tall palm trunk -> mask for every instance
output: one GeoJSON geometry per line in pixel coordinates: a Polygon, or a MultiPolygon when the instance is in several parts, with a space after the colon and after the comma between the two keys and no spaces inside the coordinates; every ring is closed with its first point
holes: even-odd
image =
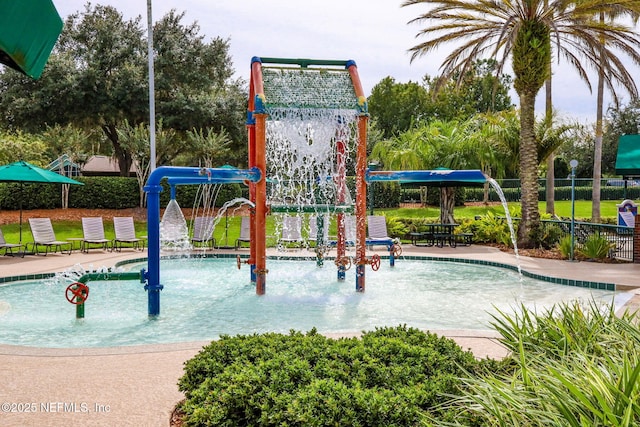
{"type": "MultiPolygon", "coordinates": [[[[553,215],[555,214],[555,170],[554,165],[555,155],[553,151],[547,159],[546,188],[546,213],[553,215]]],[[[552,82],[551,61],[549,61],[548,68],[548,74],[549,76],[545,83],[545,118],[549,124],[551,124],[553,112],[552,99],[552,82]]],[[[545,0],[544,4],[545,10],[548,6],[548,1],[545,0]]],[[[551,47],[548,51],[551,52],[551,47]]]]}
{"type": "MultiPolygon", "coordinates": [[[[594,151],[593,179],[592,190],[592,222],[599,223],[601,219],[601,213],[600,209],[601,201],[601,184],[602,154],[603,130],[603,114],[604,92],[604,73],[603,66],[604,56],[601,52],[600,56],[601,60],[601,66],[598,72],[597,101],[596,124],[595,132],[594,151]]],[[[600,13],[600,22],[604,24],[605,18],[604,13],[600,13]]],[[[602,45],[605,45],[603,40],[602,45]]],[[[603,47],[600,48],[602,52],[603,47]]]]}
{"type": "Polygon", "coordinates": [[[520,102],[520,124],[521,128],[520,141],[520,162],[521,196],[522,216],[518,230],[518,246],[524,248],[530,248],[534,246],[535,242],[535,236],[531,234],[536,232],[539,225],[538,194],[537,165],[538,167],[535,133],[534,125],[535,121],[535,99],[536,93],[533,91],[523,90],[519,92],[520,102]]]}

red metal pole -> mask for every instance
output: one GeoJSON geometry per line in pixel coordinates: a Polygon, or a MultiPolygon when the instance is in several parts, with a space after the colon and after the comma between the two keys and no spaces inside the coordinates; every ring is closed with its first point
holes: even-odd
{"type": "Polygon", "coordinates": [[[366,201],[367,199],[365,177],[366,167],[366,143],[368,115],[360,115],[358,118],[358,138],[356,168],[356,261],[356,291],[361,292],[365,292],[365,266],[367,262],[366,255],[366,231],[365,227],[366,209],[366,201]]]}
{"type": "Polygon", "coordinates": [[[366,251],[366,231],[365,227],[366,213],[366,202],[367,198],[365,176],[367,159],[366,158],[367,132],[368,117],[366,101],[355,63],[350,61],[347,66],[358,102],[361,114],[358,118],[358,137],[356,167],[356,230],[357,234],[356,245],[356,291],[361,292],[365,292],[365,265],[367,264],[366,251]]]}
{"type": "MultiPolygon", "coordinates": [[[[337,178],[338,204],[342,206],[345,202],[346,194],[346,143],[342,137],[337,142],[337,178]]],[[[346,251],[346,244],[344,214],[342,211],[337,214],[337,254],[336,259],[340,260],[344,258],[346,251]]],[[[345,280],[345,266],[339,263],[338,264],[338,269],[337,280],[345,280]]]]}
{"type": "Polygon", "coordinates": [[[267,272],[266,265],[266,166],[266,123],[267,113],[255,114],[256,127],[255,166],[260,169],[262,176],[261,180],[256,184],[255,201],[255,232],[254,236],[255,252],[255,260],[256,294],[261,295],[265,294],[266,290],[266,276],[267,272]]]}

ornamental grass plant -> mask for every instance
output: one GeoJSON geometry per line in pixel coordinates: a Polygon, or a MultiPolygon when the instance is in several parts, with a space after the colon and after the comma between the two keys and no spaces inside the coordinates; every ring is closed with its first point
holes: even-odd
{"type": "Polygon", "coordinates": [[[640,335],[636,313],[626,313],[616,317],[613,305],[603,307],[594,302],[576,302],[557,305],[547,312],[539,314],[523,305],[516,314],[495,316],[493,325],[500,334],[502,343],[511,351],[510,364],[504,371],[478,376],[470,375],[465,379],[464,396],[453,400],[450,407],[459,407],[462,418],[454,423],[432,419],[425,425],[466,425],[469,413],[478,418],[481,425],[510,427],[515,426],[542,427],[555,426],[588,427],[601,426],[628,427],[640,425],[640,335]]]}

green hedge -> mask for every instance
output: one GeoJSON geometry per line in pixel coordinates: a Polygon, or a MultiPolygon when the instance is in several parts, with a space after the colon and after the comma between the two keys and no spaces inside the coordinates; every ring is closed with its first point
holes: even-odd
{"type": "Polygon", "coordinates": [[[395,208],[399,207],[401,198],[401,185],[397,182],[374,182],[369,185],[368,191],[373,191],[373,196],[374,208],[395,208]]]}
{"type": "Polygon", "coordinates": [[[139,197],[138,184],[136,178],[120,177],[81,177],[76,180],[84,183],[84,186],[72,186],[69,198],[69,207],[74,208],[116,209],[133,208],[139,206],[139,197]]]}
{"type": "MultiPolygon", "coordinates": [[[[137,179],[130,177],[79,177],[75,179],[85,185],[71,185],[69,195],[69,208],[97,209],[117,209],[134,208],[139,206],[139,189],[137,179]]],[[[7,210],[16,210],[20,208],[20,201],[23,209],[50,209],[62,207],[61,194],[61,184],[33,184],[1,183],[0,188],[0,209],[7,210]]],[[[198,185],[182,185],[177,187],[176,196],[179,205],[186,208],[193,206],[198,189],[198,185]]],[[[228,184],[221,187],[216,200],[216,206],[220,208],[226,201],[243,196],[243,186],[239,184],[228,184]]],[[[165,178],[161,183],[163,190],[160,194],[161,206],[166,206],[170,197],[170,189],[165,178]]]]}
{"type": "Polygon", "coordinates": [[[61,185],[38,184],[0,183],[0,209],[7,210],[18,210],[21,205],[24,210],[37,209],[51,209],[61,207],[61,185]]]}
{"type": "MultiPolygon", "coordinates": [[[[402,326],[395,328],[382,328],[363,334],[362,338],[329,339],[313,330],[306,334],[293,331],[288,335],[271,333],[236,337],[224,336],[213,342],[185,364],[185,374],[179,381],[179,389],[185,393],[186,399],[181,408],[185,415],[185,425],[194,426],[416,426],[427,416],[445,420],[454,416],[442,404],[460,392],[461,377],[487,366],[496,367],[494,362],[476,360],[470,352],[464,352],[453,340],[402,326]]],[[[474,425],[469,418],[467,425],[474,425]]]]}
{"type": "MultiPolygon", "coordinates": [[[[198,194],[199,189],[199,185],[180,185],[176,187],[176,200],[182,208],[192,208],[198,196],[198,202],[201,203],[201,194],[198,194]]],[[[238,184],[226,184],[219,187],[218,191],[215,206],[220,207],[226,202],[239,197],[243,197],[248,198],[248,190],[246,191],[247,197],[244,196],[243,189],[248,187],[238,184]]],[[[161,206],[166,206],[170,199],[170,187],[168,184],[166,179],[163,179],[161,183],[163,190],[160,194],[160,202],[161,206]]]]}

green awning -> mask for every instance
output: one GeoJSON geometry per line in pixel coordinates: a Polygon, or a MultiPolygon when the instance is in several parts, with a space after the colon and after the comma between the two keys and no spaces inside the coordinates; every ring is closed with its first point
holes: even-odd
{"type": "Polygon", "coordinates": [[[624,135],[619,138],[618,145],[618,149],[615,167],[616,174],[626,177],[640,177],[640,135],[624,135]]]}
{"type": "Polygon", "coordinates": [[[51,0],[1,0],[0,5],[0,62],[9,66],[35,79],[39,78],[62,29],[63,22],[51,0]]]}

